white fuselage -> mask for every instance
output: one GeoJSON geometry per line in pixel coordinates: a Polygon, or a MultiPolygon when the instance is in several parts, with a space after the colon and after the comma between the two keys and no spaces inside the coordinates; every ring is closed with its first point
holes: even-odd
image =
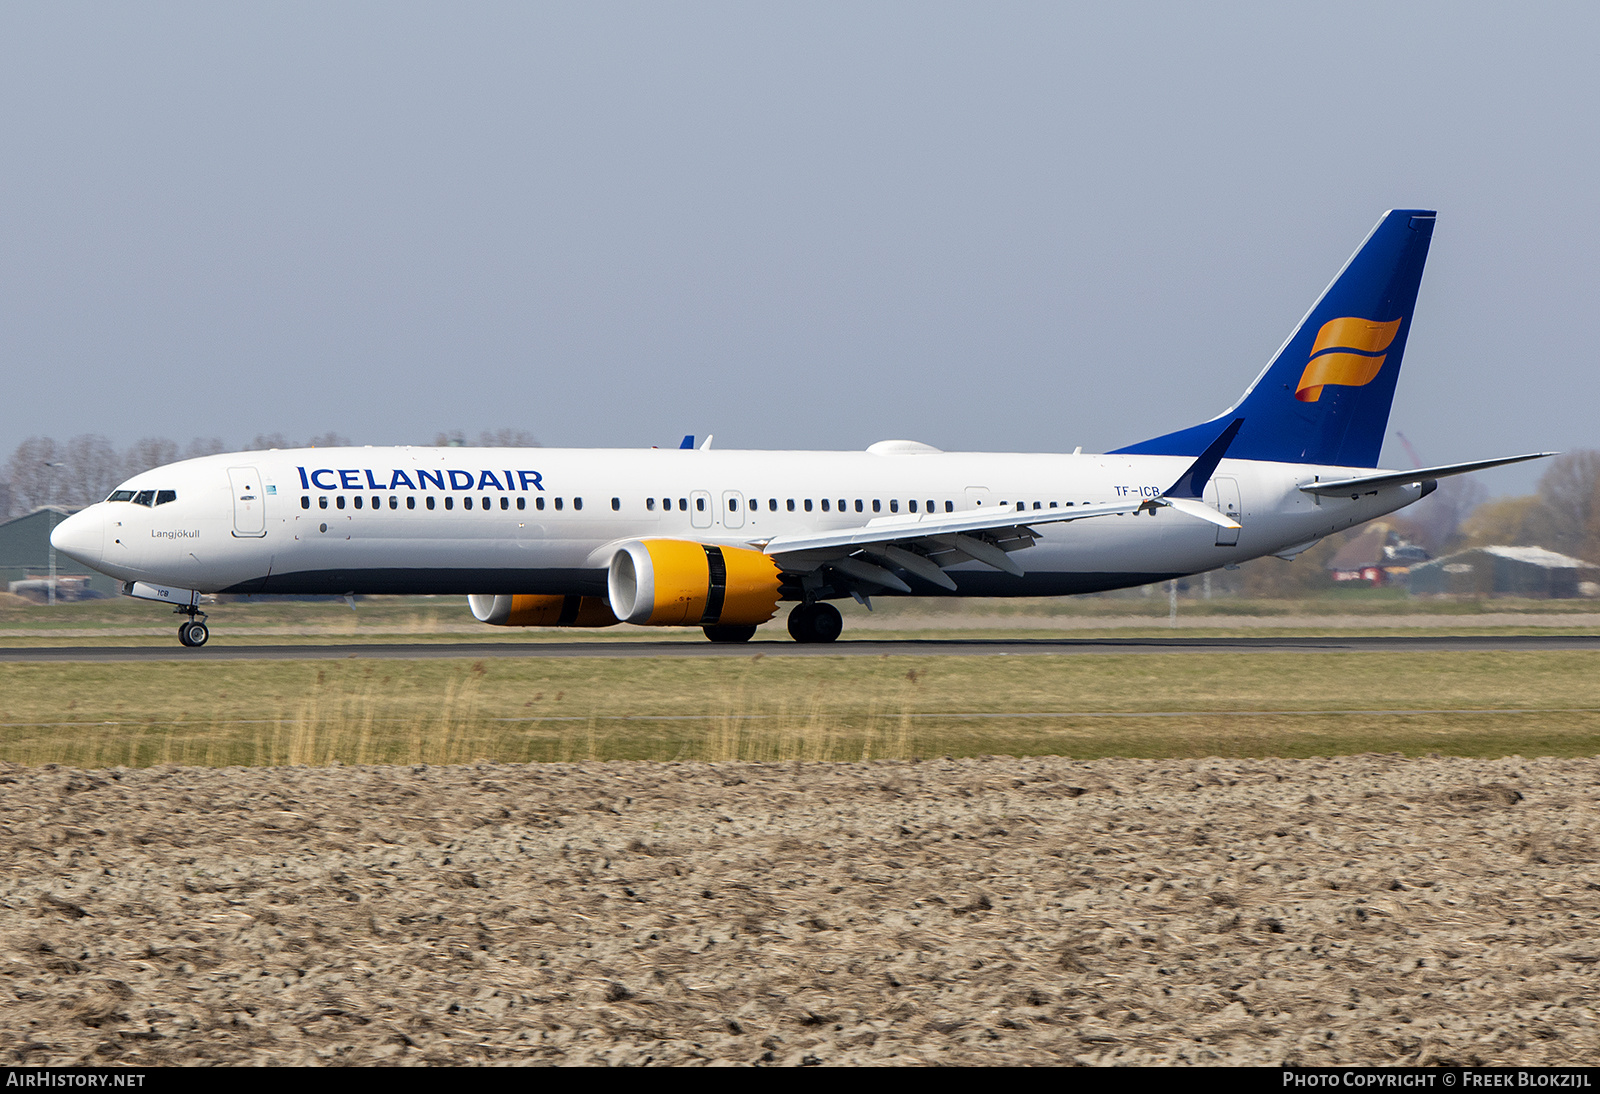
{"type": "MultiPolygon", "coordinates": [[[[140,474],[118,489],[152,501],[118,500],[93,505],[62,524],[56,543],[71,557],[125,582],[146,582],[202,592],[363,594],[414,593],[606,595],[606,570],[619,542],[650,536],[759,547],[775,537],[862,527],[872,522],[1022,503],[1031,511],[1158,496],[1193,462],[1189,457],[1157,456],[945,453],[892,442],[868,452],[782,452],[715,450],[594,450],[377,447],[250,452],[188,460],[140,474]]],[[[1228,530],[1169,508],[1040,526],[1036,545],[1014,553],[1022,578],[972,561],[948,569],[961,595],[1058,595],[1142,584],[1300,548],[1316,539],[1407,505],[1425,493],[1420,483],[1389,487],[1352,498],[1320,498],[1297,489],[1310,481],[1344,478],[1371,470],[1223,459],[1205,490],[1205,503],[1236,518],[1242,527],[1228,530]]],[[[917,594],[950,594],[929,584],[917,594]]]]}

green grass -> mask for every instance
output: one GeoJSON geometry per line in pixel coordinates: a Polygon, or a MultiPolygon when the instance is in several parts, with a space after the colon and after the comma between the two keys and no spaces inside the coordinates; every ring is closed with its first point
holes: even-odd
{"type": "Polygon", "coordinates": [[[673,760],[845,760],[990,754],[1153,757],[1341,755],[1366,752],[1574,756],[1600,754],[1600,652],[1167,654],[980,657],[775,658],[505,659],[407,661],[0,664],[0,761],[97,767],[159,764],[242,765],[628,759],[673,760]]]}

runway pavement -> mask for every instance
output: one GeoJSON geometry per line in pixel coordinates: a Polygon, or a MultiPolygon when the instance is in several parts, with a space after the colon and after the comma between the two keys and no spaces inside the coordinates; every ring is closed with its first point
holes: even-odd
{"type": "Polygon", "coordinates": [[[1398,635],[1306,637],[1193,637],[1095,638],[843,640],[830,644],[803,645],[789,641],[755,641],[743,644],[715,644],[702,640],[637,641],[421,643],[362,643],[278,645],[231,645],[218,641],[200,649],[187,649],[170,642],[154,642],[146,646],[0,647],[0,662],[136,662],[177,661],[493,658],[625,658],[668,657],[975,656],[1174,653],[1520,651],[1600,650],[1600,634],[1592,635],[1398,635]]]}

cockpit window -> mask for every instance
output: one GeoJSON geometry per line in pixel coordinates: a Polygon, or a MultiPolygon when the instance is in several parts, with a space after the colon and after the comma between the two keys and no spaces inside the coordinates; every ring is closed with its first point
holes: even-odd
{"type": "Polygon", "coordinates": [[[177,496],[175,490],[161,490],[157,492],[155,503],[157,506],[175,501],[177,496]]]}
{"type": "Polygon", "coordinates": [[[131,500],[136,504],[148,507],[152,506],[155,494],[154,490],[146,490],[138,492],[131,500]]]}
{"type": "Polygon", "coordinates": [[[124,502],[131,501],[134,497],[134,491],[128,490],[116,490],[106,500],[109,502],[124,502]]]}

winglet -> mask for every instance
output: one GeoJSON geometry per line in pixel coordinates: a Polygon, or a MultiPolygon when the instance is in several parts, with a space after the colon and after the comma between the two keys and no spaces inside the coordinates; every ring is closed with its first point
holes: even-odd
{"type": "Polygon", "coordinates": [[[1175,498],[1201,499],[1207,483],[1245,422],[1242,417],[1233,420],[1216,439],[1212,441],[1194,462],[1163,496],[1175,498]]]}

